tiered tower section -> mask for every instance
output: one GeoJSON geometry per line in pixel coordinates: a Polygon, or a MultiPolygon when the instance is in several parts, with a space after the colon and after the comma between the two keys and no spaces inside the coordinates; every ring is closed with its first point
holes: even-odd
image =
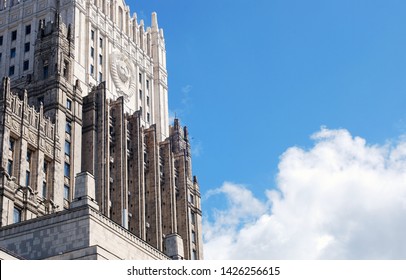
{"type": "Polygon", "coordinates": [[[27,91],[22,92],[22,99],[15,93],[11,92],[9,79],[4,77],[0,94],[0,139],[1,151],[0,158],[1,162],[0,173],[1,178],[0,185],[1,222],[0,226],[3,226],[62,210],[62,206],[55,203],[55,197],[58,192],[58,188],[56,180],[57,176],[55,168],[60,162],[61,148],[57,128],[50,119],[44,116],[42,104],[38,111],[28,104],[27,91]]]}

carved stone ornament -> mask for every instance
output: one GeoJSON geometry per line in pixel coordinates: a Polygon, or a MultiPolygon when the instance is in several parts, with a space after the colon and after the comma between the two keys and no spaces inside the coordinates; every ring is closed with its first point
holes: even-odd
{"type": "Polygon", "coordinates": [[[116,85],[118,96],[124,96],[125,101],[129,101],[129,98],[135,94],[136,90],[136,80],[134,68],[131,63],[129,58],[125,55],[116,51],[110,55],[110,63],[111,75],[115,85],[116,85]]]}

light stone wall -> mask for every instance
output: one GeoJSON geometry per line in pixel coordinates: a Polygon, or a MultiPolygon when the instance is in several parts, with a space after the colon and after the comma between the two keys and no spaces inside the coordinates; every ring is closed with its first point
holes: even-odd
{"type": "Polygon", "coordinates": [[[97,211],[89,207],[81,207],[34,219],[20,223],[11,225],[1,228],[0,233],[0,246],[19,255],[24,258],[29,259],[146,259],[168,259],[168,257],[132,234],[97,211]]]}

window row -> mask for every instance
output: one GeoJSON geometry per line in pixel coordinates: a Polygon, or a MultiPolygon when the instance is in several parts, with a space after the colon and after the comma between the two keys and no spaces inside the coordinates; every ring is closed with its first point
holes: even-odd
{"type": "MultiPolygon", "coordinates": [[[[17,38],[17,30],[13,30],[12,32],[11,30],[11,41],[15,41],[17,38]]],[[[30,24],[25,26],[25,35],[27,35],[31,34],[31,26],[30,24]]],[[[3,35],[0,35],[0,46],[4,45],[3,44],[4,39],[3,35]]]]}
{"type": "MultiPolygon", "coordinates": [[[[13,76],[15,73],[15,66],[13,65],[12,64],[9,68],[9,72],[8,74],[9,76],[13,76]]],[[[23,71],[27,71],[29,68],[29,60],[27,60],[23,62],[23,71]]]]}
{"type": "MultiPolygon", "coordinates": [[[[93,30],[91,30],[91,35],[90,33],[91,39],[93,42],[95,39],[95,31],[93,30]]],[[[102,48],[103,48],[103,39],[101,36],[99,39],[99,47],[102,48]]]]}
{"type": "MultiPolygon", "coordinates": [[[[16,57],[16,48],[14,47],[10,49],[10,59],[16,57]]],[[[24,45],[24,51],[25,53],[30,51],[30,46],[31,46],[30,42],[26,42],[24,45]]],[[[2,54],[1,52],[0,55],[0,61],[1,63],[2,54]]]]}

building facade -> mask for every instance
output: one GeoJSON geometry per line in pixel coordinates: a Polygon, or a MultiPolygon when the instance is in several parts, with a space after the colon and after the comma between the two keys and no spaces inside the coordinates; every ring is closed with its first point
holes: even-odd
{"type": "Polygon", "coordinates": [[[94,178],[94,198],[97,211],[150,246],[174,259],[203,259],[202,242],[200,194],[197,180],[192,173],[190,145],[187,128],[181,127],[179,121],[169,124],[165,41],[162,29],[158,28],[157,15],[152,13],[151,27],[145,28],[143,21],[138,22],[136,14],[131,17],[129,8],[123,1],[103,0],[46,0],[6,1],[0,0],[0,75],[2,82],[0,93],[0,134],[1,156],[0,202],[1,228],[7,228],[25,221],[72,210],[77,185],[76,176],[85,172],[94,178]],[[168,254],[168,247],[172,244],[178,249],[168,254]]]}

